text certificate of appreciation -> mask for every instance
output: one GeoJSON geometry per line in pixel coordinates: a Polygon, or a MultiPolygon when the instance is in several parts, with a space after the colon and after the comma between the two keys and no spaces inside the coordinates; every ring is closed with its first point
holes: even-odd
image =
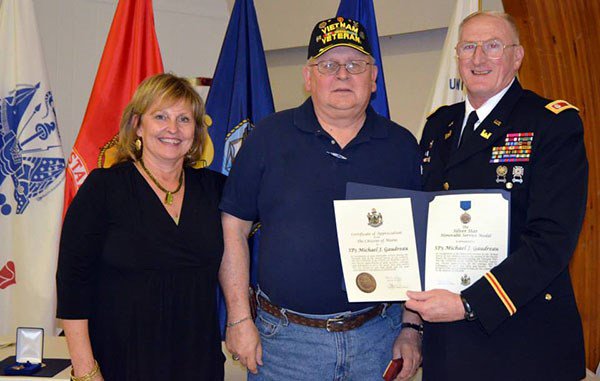
{"type": "Polygon", "coordinates": [[[334,205],[338,240],[345,284],[349,302],[396,301],[407,300],[406,290],[421,290],[412,208],[410,198],[397,198],[395,199],[349,200],[335,200],[334,205]]]}
{"type": "Polygon", "coordinates": [[[426,289],[445,289],[458,293],[469,286],[506,258],[508,251],[509,201],[499,193],[466,193],[460,194],[438,195],[430,202],[427,226],[425,278],[426,289]]]}

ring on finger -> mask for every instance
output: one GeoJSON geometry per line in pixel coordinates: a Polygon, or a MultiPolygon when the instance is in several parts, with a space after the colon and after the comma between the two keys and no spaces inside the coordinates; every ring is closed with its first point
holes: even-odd
{"type": "Polygon", "coordinates": [[[232,354],[232,358],[234,361],[238,361],[240,358],[241,357],[237,354],[232,354]]]}

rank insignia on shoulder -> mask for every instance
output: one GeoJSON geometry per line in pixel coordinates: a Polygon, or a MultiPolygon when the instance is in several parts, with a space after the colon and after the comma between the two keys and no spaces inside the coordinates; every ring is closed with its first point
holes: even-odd
{"type": "Polygon", "coordinates": [[[566,101],[562,100],[558,100],[551,102],[544,107],[556,114],[560,114],[559,113],[568,109],[574,109],[578,111],[580,110],[566,101]]]}

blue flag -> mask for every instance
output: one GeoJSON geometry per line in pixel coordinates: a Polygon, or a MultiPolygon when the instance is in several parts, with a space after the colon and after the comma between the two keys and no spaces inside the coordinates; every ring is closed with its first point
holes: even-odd
{"type": "MultiPolygon", "coordinates": [[[[253,129],[256,122],[274,112],[274,107],[264,52],[259,29],[253,0],[236,0],[233,9],[206,103],[207,113],[213,121],[208,130],[214,153],[212,161],[207,156],[207,164],[209,168],[228,175],[235,157],[248,133],[253,129]]],[[[256,277],[259,231],[255,226],[249,243],[251,255],[251,283],[256,285],[256,277]]],[[[218,299],[222,337],[224,337],[226,317],[226,307],[221,293],[218,299]]]]}
{"type": "Polygon", "coordinates": [[[365,28],[373,53],[374,58],[378,69],[378,74],[376,82],[377,86],[376,92],[372,94],[370,103],[376,112],[383,116],[389,118],[389,110],[380,50],[378,36],[377,26],[373,2],[372,0],[341,0],[337,13],[338,16],[342,16],[360,22],[365,28]]]}
{"type": "Polygon", "coordinates": [[[209,168],[227,175],[244,138],[251,130],[257,121],[274,112],[274,108],[264,52],[259,29],[253,0],[236,0],[229,23],[206,103],[207,114],[212,118],[212,125],[208,131],[214,147],[214,156],[209,168]]]}

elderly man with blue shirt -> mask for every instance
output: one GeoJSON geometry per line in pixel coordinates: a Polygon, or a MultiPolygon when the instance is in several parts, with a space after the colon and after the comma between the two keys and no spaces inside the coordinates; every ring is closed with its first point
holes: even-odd
{"type": "Polygon", "coordinates": [[[249,380],[379,380],[391,358],[404,358],[404,368],[396,380],[404,380],[414,375],[421,362],[421,337],[416,314],[403,310],[401,304],[349,303],[345,292],[334,217],[333,200],[345,198],[346,183],[353,182],[409,189],[420,189],[420,158],[418,145],[409,131],[379,115],[369,106],[370,96],[376,89],[377,70],[364,29],[357,21],[337,17],[319,22],[313,30],[303,73],[306,90],[312,95],[301,106],[274,114],[260,122],[244,143],[232,168],[221,203],[225,250],[219,276],[228,309],[227,348],[249,371],[249,380]],[[258,317],[252,322],[248,293],[249,253],[247,239],[252,223],[260,219],[262,230],[258,269],[258,317]],[[403,322],[408,329],[401,330],[403,322]]]}

